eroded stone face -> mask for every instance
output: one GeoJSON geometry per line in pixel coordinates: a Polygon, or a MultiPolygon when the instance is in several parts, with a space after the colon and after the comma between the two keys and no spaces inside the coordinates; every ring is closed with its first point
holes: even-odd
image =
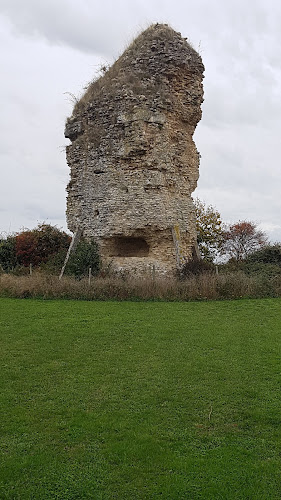
{"type": "Polygon", "coordinates": [[[104,263],[111,263],[115,268],[144,273],[151,270],[162,273],[171,273],[191,256],[196,234],[194,209],[191,194],[197,185],[199,161],[199,156],[192,138],[196,126],[201,117],[201,104],[203,100],[202,80],[204,68],[200,57],[181,35],[165,25],[154,25],[141,34],[107,72],[98,81],[92,83],[85,94],[75,107],[71,118],[67,121],[65,134],[73,143],[67,147],[67,160],[71,170],[70,181],[68,187],[67,214],[68,228],[74,232],[79,226],[86,238],[94,238],[99,245],[101,257],[104,263]]]}

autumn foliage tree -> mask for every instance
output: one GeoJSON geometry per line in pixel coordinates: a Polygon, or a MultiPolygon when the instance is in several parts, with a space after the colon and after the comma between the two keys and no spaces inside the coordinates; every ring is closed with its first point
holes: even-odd
{"type": "Polygon", "coordinates": [[[222,253],[226,255],[231,259],[237,261],[241,261],[248,257],[252,253],[267,244],[267,238],[264,232],[257,229],[257,224],[250,221],[239,221],[239,222],[228,226],[228,227],[223,233],[222,253]]]}
{"type": "Polygon", "coordinates": [[[69,235],[54,226],[44,223],[39,225],[34,230],[25,230],[15,236],[15,250],[18,263],[25,266],[32,265],[35,267],[45,262],[53,255],[62,250],[67,250],[71,239],[69,235]]]}
{"type": "MultiPolygon", "coordinates": [[[[6,238],[0,238],[0,272],[15,272],[19,273],[24,272],[24,268],[30,265],[43,271],[52,274],[59,274],[63,264],[71,240],[71,236],[55,226],[43,223],[32,230],[27,229],[6,238]]],[[[71,255],[65,270],[66,274],[80,278],[88,274],[90,268],[93,275],[97,274],[100,268],[100,262],[98,248],[94,240],[86,241],[82,238],[75,251],[71,255]]]]}

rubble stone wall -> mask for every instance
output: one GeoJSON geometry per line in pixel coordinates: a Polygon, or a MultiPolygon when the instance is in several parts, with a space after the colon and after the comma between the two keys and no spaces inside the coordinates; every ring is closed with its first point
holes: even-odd
{"type": "Polygon", "coordinates": [[[94,238],[99,245],[102,261],[116,268],[139,273],[151,272],[172,273],[190,256],[196,239],[195,214],[191,195],[197,184],[199,164],[199,156],[192,137],[196,126],[201,117],[201,104],[203,100],[203,90],[202,83],[204,67],[200,56],[181,35],[166,25],[156,24],[144,31],[102,77],[92,83],[76,106],[66,124],[65,135],[72,142],[67,148],[67,160],[70,167],[70,181],[68,185],[67,214],[68,227],[74,233],[78,227],[86,238],[94,238]]]}

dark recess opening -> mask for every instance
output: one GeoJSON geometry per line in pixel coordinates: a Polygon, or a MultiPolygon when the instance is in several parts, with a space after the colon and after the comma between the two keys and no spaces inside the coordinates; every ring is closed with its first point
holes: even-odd
{"type": "Polygon", "coordinates": [[[143,238],[131,237],[119,237],[112,240],[111,255],[109,256],[116,257],[143,257],[148,256],[149,252],[149,247],[147,243],[143,238]]]}

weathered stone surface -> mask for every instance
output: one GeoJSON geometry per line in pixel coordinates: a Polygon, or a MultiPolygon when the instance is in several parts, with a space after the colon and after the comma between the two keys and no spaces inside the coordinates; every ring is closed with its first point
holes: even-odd
{"type": "Polygon", "coordinates": [[[201,58],[182,36],[166,25],[156,24],[144,31],[102,77],[90,85],[85,94],[76,105],[71,116],[66,122],[65,135],[73,143],[67,147],[67,160],[71,170],[70,181],[68,187],[67,214],[68,228],[74,232],[79,227],[87,238],[96,238],[103,262],[112,263],[115,268],[141,272],[152,270],[163,273],[172,273],[186,259],[190,258],[196,238],[195,217],[191,194],[197,185],[199,161],[199,156],[192,138],[196,126],[201,117],[201,104],[203,100],[203,90],[202,83],[204,67],[201,58]]]}

